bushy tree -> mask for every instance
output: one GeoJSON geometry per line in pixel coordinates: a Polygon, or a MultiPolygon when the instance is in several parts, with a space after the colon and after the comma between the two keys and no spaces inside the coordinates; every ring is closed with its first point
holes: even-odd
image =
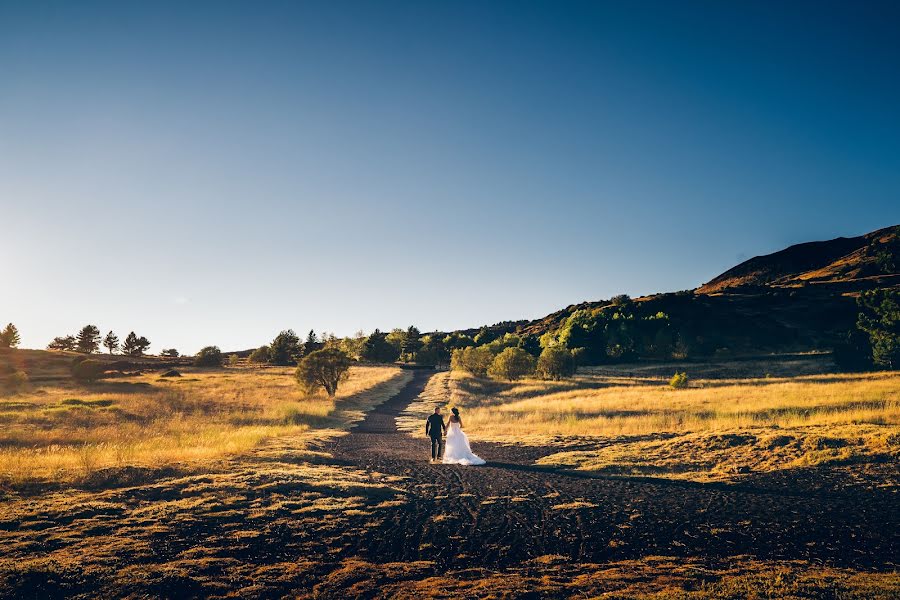
{"type": "Polygon", "coordinates": [[[484,326],[480,330],[474,337],[474,343],[479,346],[490,343],[495,340],[498,336],[495,332],[488,328],[489,327],[484,326]]]}
{"type": "Polygon", "coordinates": [[[535,361],[534,357],[518,347],[511,347],[505,349],[494,358],[488,370],[488,374],[493,378],[511,381],[517,380],[533,373],[535,368],[535,361]]]}
{"type": "Polygon", "coordinates": [[[368,337],[363,345],[361,353],[361,359],[370,362],[384,363],[396,361],[399,357],[399,351],[387,341],[387,334],[376,329],[368,337]]]}
{"type": "Polygon", "coordinates": [[[484,346],[472,347],[460,348],[453,351],[451,361],[451,370],[462,370],[470,373],[478,377],[483,377],[487,375],[488,370],[493,362],[494,356],[488,347],[484,346]]]}
{"type": "Polygon", "coordinates": [[[215,367],[222,366],[223,360],[222,353],[218,346],[208,346],[201,349],[197,354],[194,360],[194,365],[200,367],[215,367]]]}
{"type": "Polygon", "coordinates": [[[443,343],[450,353],[453,349],[462,348],[475,345],[474,340],[468,335],[457,332],[453,332],[444,337],[443,343]]]}
{"type": "Polygon", "coordinates": [[[406,331],[399,328],[393,328],[386,336],[386,341],[395,348],[398,358],[402,352],[402,348],[406,335],[406,331]]]}
{"type": "Polygon", "coordinates": [[[298,357],[302,354],[299,338],[292,329],[288,329],[281,332],[275,337],[269,347],[269,362],[276,365],[288,365],[295,364],[298,357]]]}
{"type": "Polygon", "coordinates": [[[571,351],[561,346],[551,346],[544,349],[541,353],[536,365],[536,374],[543,379],[559,380],[574,375],[576,369],[576,365],[574,357],[571,351]]]}
{"type": "Polygon", "coordinates": [[[632,299],[628,294],[621,294],[614,296],[610,299],[610,303],[615,306],[622,306],[626,305],[630,303],[632,299]]]}
{"type": "Polygon", "coordinates": [[[528,334],[520,336],[518,341],[517,346],[532,355],[536,357],[541,354],[542,350],[540,342],[537,336],[528,334]]]}
{"type": "Polygon", "coordinates": [[[857,301],[861,310],[857,322],[858,328],[868,334],[872,350],[872,359],[875,365],[892,370],[900,368],[900,291],[885,288],[867,291],[860,295],[857,301]]]}
{"type": "Polygon", "coordinates": [[[50,350],[60,350],[71,351],[75,349],[76,345],[76,341],[74,336],[69,335],[65,336],[56,337],[48,344],[47,348],[50,350]]]}
{"type": "Polygon", "coordinates": [[[119,338],[115,335],[113,331],[109,331],[107,335],[103,338],[103,346],[108,349],[109,354],[113,354],[119,346],[119,338]]]}
{"type": "Polygon", "coordinates": [[[249,362],[254,363],[265,363],[270,362],[270,351],[269,346],[261,346],[252,352],[249,357],[249,362]]]}
{"type": "Polygon", "coordinates": [[[85,325],[79,332],[76,337],[76,347],[77,351],[86,354],[96,353],[99,348],[101,339],[99,329],[93,325],[85,325]]]}
{"type": "Polygon", "coordinates": [[[447,364],[450,358],[450,354],[444,343],[444,338],[438,334],[432,334],[421,337],[422,346],[417,353],[416,360],[419,364],[440,366],[447,364]]]}
{"type": "Polygon", "coordinates": [[[228,356],[228,365],[234,367],[239,365],[240,360],[238,355],[233,353],[228,356]]]}
{"type": "Polygon", "coordinates": [[[295,375],[298,381],[308,393],[314,393],[320,389],[324,389],[330,398],[335,395],[340,383],[348,377],[352,359],[344,352],[337,348],[326,348],[311,353],[303,358],[298,365],[295,375]]]}
{"type": "Polygon", "coordinates": [[[0,348],[16,348],[20,342],[20,336],[16,327],[13,323],[9,323],[0,333],[0,348]]]}
{"type": "Polygon", "coordinates": [[[178,350],[174,348],[170,348],[168,349],[164,349],[160,352],[160,356],[170,358],[176,358],[180,356],[180,354],[178,350]]]}
{"type": "Polygon", "coordinates": [[[151,344],[147,338],[143,336],[139,336],[137,342],[137,346],[138,356],[141,356],[146,353],[149,348],[151,344]]]}

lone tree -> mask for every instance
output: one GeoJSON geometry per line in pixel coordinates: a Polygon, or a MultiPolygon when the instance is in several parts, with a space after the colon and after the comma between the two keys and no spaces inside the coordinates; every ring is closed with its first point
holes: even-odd
{"type": "Polygon", "coordinates": [[[20,337],[17,329],[14,324],[10,323],[0,332],[0,348],[16,348],[20,342],[20,337]]]}
{"type": "Polygon", "coordinates": [[[295,364],[297,357],[301,354],[300,339],[291,328],[280,332],[274,339],[269,348],[269,362],[276,365],[288,365],[295,364]]]}
{"type": "Polygon", "coordinates": [[[574,375],[576,368],[576,364],[572,352],[561,346],[549,346],[542,351],[537,361],[536,370],[536,374],[543,379],[559,380],[574,375]]]}
{"type": "Polygon", "coordinates": [[[70,351],[75,349],[76,343],[74,336],[68,335],[66,336],[62,336],[56,337],[48,344],[47,348],[50,350],[61,350],[70,351]]]}
{"type": "Polygon", "coordinates": [[[396,361],[399,355],[396,348],[386,340],[388,335],[376,328],[369,337],[364,342],[361,353],[361,359],[370,362],[391,362],[396,361]]]}
{"type": "Polygon", "coordinates": [[[534,357],[522,349],[515,347],[511,347],[505,349],[496,356],[488,369],[488,374],[493,378],[513,381],[533,373],[535,368],[535,361],[534,357]]]}
{"type": "Polygon", "coordinates": [[[222,353],[218,346],[208,346],[201,349],[196,356],[194,361],[194,365],[200,367],[215,367],[222,366],[223,360],[222,353]]]}
{"type": "Polygon", "coordinates": [[[109,331],[103,340],[103,346],[107,348],[109,352],[109,354],[113,354],[115,350],[119,348],[119,338],[115,335],[113,331],[109,331]]]}
{"type": "Polygon", "coordinates": [[[101,339],[99,329],[93,325],[85,325],[79,332],[76,337],[76,348],[78,352],[89,354],[97,352],[99,348],[101,339]]]}
{"type": "Polygon", "coordinates": [[[337,391],[338,385],[348,377],[351,359],[346,353],[337,348],[327,348],[310,353],[301,360],[296,371],[296,378],[308,393],[314,393],[324,388],[329,397],[333,397],[337,391]]]}

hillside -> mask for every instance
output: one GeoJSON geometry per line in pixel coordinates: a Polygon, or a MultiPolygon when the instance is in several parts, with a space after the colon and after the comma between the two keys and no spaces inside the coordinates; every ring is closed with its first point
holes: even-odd
{"type": "Polygon", "coordinates": [[[677,339],[690,337],[696,356],[714,354],[748,354],[832,349],[855,324],[857,313],[855,298],[862,290],[900,286],[900,226],[892,226],[857,237],[802,243],[768,255],[755,257],[736,266],[694,290],[635,298],[627,307],[616,306],[610,301],[586,302],[570,306],[533,321],[501,323],[489,328],[500,334],[509,332],[536,336],[559,331],[575,313],[610,318],[618,312],[630,318],[647,319],[659,313],[665,314],[677,339]]]}
{"type": "Polygon", "coordinates": [[[848,238],[840,237],[832,240],[801,243],[771,254],[752,258],[728,270],[697,289],[698,293],[708,294],[744,286],[789,286],[807,283],[846,283],[873,278],[883,279],[897,276],[896,264],[889,274],[880,266],[878,260],[879,252],[888,251],[896,252],[900,237],[900,226],[893,226],[856,237],[848,238]]]}

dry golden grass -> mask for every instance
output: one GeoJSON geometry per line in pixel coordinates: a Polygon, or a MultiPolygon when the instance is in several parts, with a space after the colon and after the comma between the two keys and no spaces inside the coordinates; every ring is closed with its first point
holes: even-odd
{"type": "Polygon", "coordinates": [[[420,401],[410,408],[402,425],[411,431],[441,398],[463,409],[466,427],[473,439],[557,447],[561,451],[543,459],[541,463],[627,474],[657,474],[690,479],[718,479],[738,474],[821,464],[895,457],[900,453],[900,374],[890,373],[815,375],[742,379],[704,379],[693,381],[688,389],[672,390],[660,377],[615,375],[615,369],[605,369],[602,374],[589,374],[558,382],[531,380],[509,383],[482,380],[458,373],[436,375],[420,401]]]}
{"type": "Polygon", "coordinates": [[[307,396],[293,378],[293,368],[181,369],[183,377],[161,378],[156,373],[101,381],[85,386],[69,381],[35,384],[22,393],[0,397],[0,479],[13,482],[36,480],[64,481],[90,474],[99,469],[124,466],[157,467],[175,464],[197,463],[248,450],[268,438],[307,433],[309,438],[334,434],[362,416],[364,410],[392,395],[408,380],[409,375],[394,367],[354,367],[334,400],[324,395],[307,396]]]}

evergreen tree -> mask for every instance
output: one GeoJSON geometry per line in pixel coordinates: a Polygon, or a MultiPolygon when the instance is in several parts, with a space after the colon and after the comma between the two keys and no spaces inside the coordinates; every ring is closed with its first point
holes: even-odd
{"type": "Polygon", "coordinates": [[[320,341],[315,332],[311,329],[308,334],[305,342],[303,348],[303,354],[308,355],[314,352],[323,348],[324,344],[320,341]]]}
{"type": "Polygon", "coordinates": [[[109,352],[109,354],[113,354],[119,346],[119,338],[115,335],[113,331],[109,331],[105,337],[103,341],[103,346],[107,348],[109,352]]]}
{"type": "Polygon", "coordinates": [[[130,356],[137,356],[141,354],[138,348],[138,338],[133,331],[127,335],[122,347],[123,354],[130,356]]]}
{"type": "Polygon", "coordinates": [[[868,334],[872,350],[872,357],[874,364],[891,370],[900,368],[900,291],[885,288],[872,290],[863,293],[857,300],[858,304],[861,309],[857,323],[858,328],[868,334]]]}
{"type": "Polygon", "coordinates": [[[79,332],[76,337],[76,348],[78,352],[89,354],[96,352],[99,348],[101,339],[99,329],[93,325],[85,325],[79,332]]]}
{"type": "Polygon", "coordinates": [[[422,348],[421,334],[417,327],[410,325],[404,335],[401,342],[401,357],[405,360],[415,360],[416,354],[422,348]]]}
{"type": "Polygon", "coordinates": [[[20,342],[20,337],[17,329],[14,324],[10,323],[0,332],[0,347],[5,348],[16,348],[20,342]]]}
{"type": "Polygon", "coordinates": [[[366,339],[361,352],[361,359],[366,361],[383,363],[396,361],[399,356],[397,349],[387,341],[387,335],[376,328],[369,337],[366,339]]]}
{"type": "Polygon", "coordinates": [[[149,348],[151,344],[147,338],[143,336],[140,336],[137,341],[137,355],[141,356],[146,353],[149,348]]]}
{"type": "Polygon", "coordinates": [[[290,365],[295,364],[301,353],[301,347],[299,338],[292,329],[288,329],[281,332],[275,337],[269,347],[269,363],[277,365],[290,365]]]}

